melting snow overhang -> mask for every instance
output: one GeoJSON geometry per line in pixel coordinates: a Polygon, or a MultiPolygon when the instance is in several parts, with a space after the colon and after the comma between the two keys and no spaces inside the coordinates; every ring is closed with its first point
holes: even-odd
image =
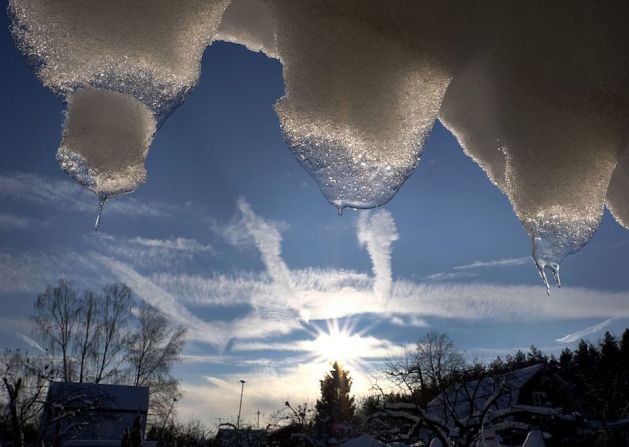
{"type": "Polygon", "coordinates": [[[100,196],[101,206],[108,197],[134,190],[145,181],[144,160],[155,132],[173,110],[182,103],[198,81],[202,51],[214,40],[237,42],[282,61],[286,93],[275,105],[285,140],[303,167],[315,178],[328,201],[337,207],[373,208],[389,201],[417,166],[427,136],[437,118],[456,136],[463,149],[507,196],[532,241],[532,255],[548,290],[545,272],[549,266],[559,286],[559,262],[582,248],[598,228],[605,203],[619,223],[629,229],[629,151],[626,147],[629,110],[629,3],[623,0],[605,2],[472,0],[462,3],[455,0],[433,0],[384,2],[377,0],[108,0],[9,0],[12,30],[18,47],[43,82],[67,104],[65,124],[58,159],[65,172],[100,196]]]}

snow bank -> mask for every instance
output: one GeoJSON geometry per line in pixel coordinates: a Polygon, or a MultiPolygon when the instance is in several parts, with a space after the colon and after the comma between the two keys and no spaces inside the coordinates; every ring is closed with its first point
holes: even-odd
{"type": "Polygon", "coordinates": [[[541,432],[537,431],[533,431],[528,434],[522,447],[545,447],[545,444],[543,436],[541,432]]]}
{"type": "Polygon", "coordinates": [[[506,194],[531,239],[533,257],[548,289],[546,266],[553,272],[559,285],[559,262],[582,248],[598,228],[605,202],[619,223],[629,228],[629,151],[626,147],[629,110],[629,60],[623,56],[629,46],[629,3],[624,1],[598,2],[504,2],[496,0],[396,2],[373,0],[135,0],[9,0],[16,43],[46,85],[68,102],[68,114],[59,158],[65,170],[94,191],[112,195],[134,189],[144,181],[143,160],[154,131],[197,83],[201,53],[214,38],[240,43],[282,61],[286,95],[275,104],[285,140],[303,167],[315,178],[326,198],[337,207],[371,208],[388,202],[416,167],[425,141],[437,117],[458,139],[464,151],[483,168],[492,182],[506,194]]]}
{"type": "Polygon", "coordinates": [[[364,434],[359,437],[346,442],[340,445],[339,447],[386,447],[386,444],[385,444],[366,434],[364,434]]]}

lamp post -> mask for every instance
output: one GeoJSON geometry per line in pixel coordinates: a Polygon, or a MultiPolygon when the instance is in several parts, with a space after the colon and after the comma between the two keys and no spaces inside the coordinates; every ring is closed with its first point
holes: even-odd
{"type": "Polygon", "coordinates": [[[247,383],[243,380],[240,380],[241,386],[241,391],[239,409],[237,421],[237,428],[239,428],[240,420],[241,415],[242,401],[244,390],[244,384],[247,383]]]}

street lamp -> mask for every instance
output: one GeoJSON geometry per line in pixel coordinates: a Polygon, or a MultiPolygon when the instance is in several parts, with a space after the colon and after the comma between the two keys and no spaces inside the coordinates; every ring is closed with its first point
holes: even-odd
{"type": "Polygon", "coordinates": [[[244,384],[247,383],[243,380],[240,380],[241,386],[241,391],[239,409],[237,421],[237,428],[239,428],[240,420],[241,415],[242,401],[244,390],[244,384]]]}

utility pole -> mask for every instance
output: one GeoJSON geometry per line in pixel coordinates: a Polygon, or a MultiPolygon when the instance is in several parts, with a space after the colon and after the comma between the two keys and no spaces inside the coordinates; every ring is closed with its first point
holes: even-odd
{"type": "Polygon", "coordinates": [[[247,383],[243,380],[240,380],[241,386],[241,391],[239,409],[237,421],[237,428],[239,428],[240,421],[241,415],[242,402],[244,390],[244,384],[247,383]]]}
{"type": "Polygon", "coordinates": [[[257,427],[259,430],[260,426],[260,412],[258,409],[257,414],[257,427]]]}

